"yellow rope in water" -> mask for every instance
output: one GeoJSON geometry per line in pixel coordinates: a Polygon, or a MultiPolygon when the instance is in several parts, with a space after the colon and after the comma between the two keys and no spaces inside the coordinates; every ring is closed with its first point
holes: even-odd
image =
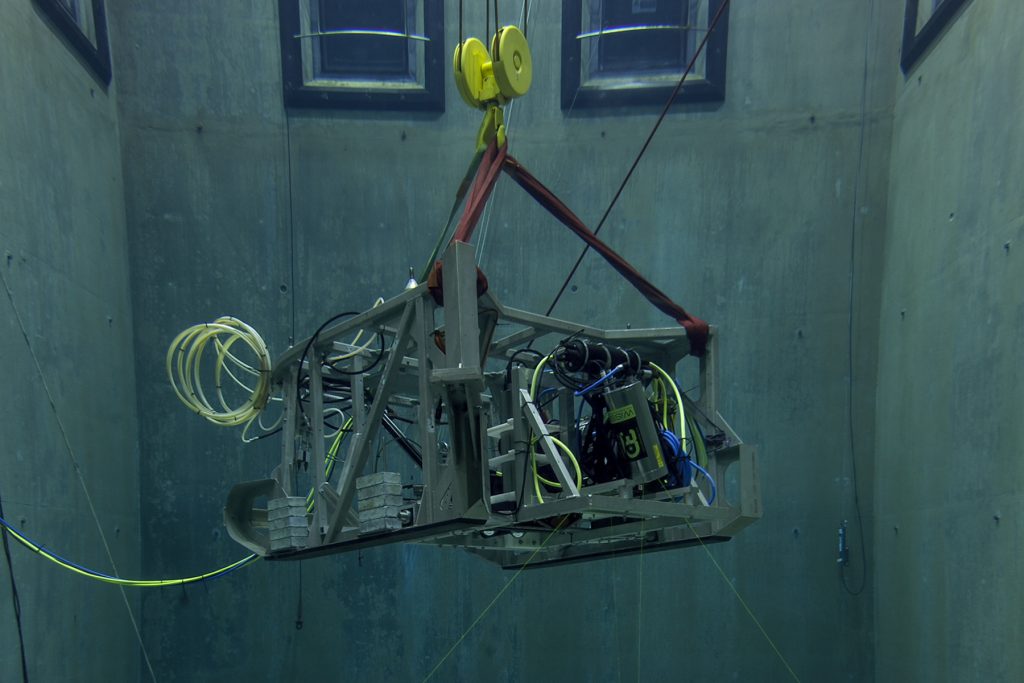
{"type": "Polygon", "coordinates": [[[752,610],[712,554],[707,546],[688,520],[686,520],[687,525],[698,541],[724,581],[733,593],[743,608],[762,634],[772,649],[794,680],[800,683],[800,679],[755,615],[752,610]]]}
{"type": "Polygon", "coordinates": [[[533,552],[527,560],[505,584],[490,602],[436,664],[423,680],[424,683],[431,679],[449,657],[483,618],[487,615],[503,594],[507,591],[520,575],[529,565],[540,551],[545,547],[550,540],[562,527],[570,517],[564,516],[559,523],[533,552]]]}

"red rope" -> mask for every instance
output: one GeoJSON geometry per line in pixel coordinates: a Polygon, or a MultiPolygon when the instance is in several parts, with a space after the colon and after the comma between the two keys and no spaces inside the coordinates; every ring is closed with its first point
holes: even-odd
{"type": "Polygon", "coordinates": [[[620,255],[600,239],[556,196],[516,160],[507,154],[507,145],[497,146],[493,139],[485,151],[477,172],[462,216],[452,241],[469,242],[500,174],[503,170],[537,202],[599,254],[649,301],[657,308],[671,317],[686,330],[692,355],[702,356],[705,352],[709,329],[706,322],[690,314],[649,281],[620,255]]]}

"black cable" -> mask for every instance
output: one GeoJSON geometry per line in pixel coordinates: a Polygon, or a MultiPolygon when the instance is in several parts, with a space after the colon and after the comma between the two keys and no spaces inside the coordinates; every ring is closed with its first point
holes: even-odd
{"type": "MultiPolygon", "coordinates": [[[[667,114],[692,69],[728,5],[730,0],[724,0],[710,23],[709,27],[686,69],[670,95],[649,134],[593,232],[595,236],[600,232],[608,217],[617,202],[667,114]]],[[[583,259],[590,249],[589,243],[582,251],[546,312],[545,316],[550,316],[560,298],[576,273],[583,259]]]]}
{"type": "Polygon", "coordinates": [[[377,335],[379,343],[379,347],[377,356],[371,364],[365,368],[354,371],[348,371],[337,368],[335,365],[328,363],[327,367],[333,371],[343,375],[353,376],[367,373],[376,367],[380,363],[384,356],[385,352],[385,343],[383,331],[378,331],[377,335]]]}
{"type": "Polygon", "coordinates": [[[512,367],[518,357],[522,354],[532,354],[540,358],[544,358],[544,354],[536,350],[528,348],[522,348],[513,352],[508,361],[506,368],[506,373],[505,386],[508,387],[511,383],[511,377],[512,367]]]}
{"type": "Polygon", "coordinates": [[[303,614],[303,582],[302,563],[301,559],[298,563],[297,609],[295,625],[296,630],[302,630],[304,625],[303,614]]]}
{"type": "Polygon", "coordinates": [[[849,447],[854,503],[857,521],[861,563],[861,582],[858,588],[852,590],[847,579],[845,564],[840,563],[840,576],[844,591],[853,596],[858,596],[865,590],[867,583],[866,552],[858,483],[854,421],[854,323],[857,223],[859,212],[859,190],[865,143],[866,109],[868,74],[868,36],[865,41],[862,87],[861,121],[859,143],[857,174],[853,190],[849,266],[848,329],[848,375],[847,408],[849,447]]]}
{"type": "MultiPolygon", "coordinates": [[[[22,676],[23,683],[28,683],[28,673],[21,613],[20,597],[18,591],[15,578],[10,550],[7,528],[2,528],[3,546],[6,562],[8,567],[12,601],[19,641],[22,676]]],[[[3,509],[2,500],[0,500],[0,518],[6,519],[3,509]]]]}
{"type": "MultiPolygon", "coordinates": [[[[304,348],[297,365],[296,376],[296,385],[297,391],[301,382],[302,374],[302,367],[310,348],[315,342],[319,334],[331,323],[343,317],[347,316],[358,315],[359,311],[347,311],[333,316],[323,323],[309,339],[304,348]]],[[[300,413],[304,413],[304,411],[301,400],[299,403],[300,413]]]]}
{"type": "Polygon", "coordinates": [[[495,35],[496,37],[500,29],[500,23],[498,17],[498,0],[494,0],[494,17],[495,21],[494,25],[495,29],[495,35]]]}
{"type": "MultiPolygon", "coordinates": [[[[522,480],[522,485],[520,488],[516,504],[513,510],[508,512],[497,510],[493,511],[506,516],[515,517],[521,509],[526,488],[527,480],[529,476],[529,472],[524,472],[522,480]]],[[[529,458],[527,450],[516,450],[517,455],[521,452],[525,454],[524,463],[529,458]]],[[[528,442],[524,441],[512,442],[512,445],[521,444],[529,446],[528,442]]]]}

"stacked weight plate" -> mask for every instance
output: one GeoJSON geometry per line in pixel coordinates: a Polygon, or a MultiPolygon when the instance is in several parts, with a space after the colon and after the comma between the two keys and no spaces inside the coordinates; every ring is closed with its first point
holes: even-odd
{"type": "Polygon", "coordinates": [[[389,530],[398,529],[402,526],[399,515],[402,503],[402,491],[400,474],[395,472],[381,472],[356,478],[356,493],[359,512],[359,529],[361,534],[366,534],[389,530]]]}
{"type": "Polygon", "coordinates": [[[268,501],[267,510],[271,551],[302,547],[308,535],[308,526],[306,514],[307,500],[303,497],[282,497],[268,501]]]}

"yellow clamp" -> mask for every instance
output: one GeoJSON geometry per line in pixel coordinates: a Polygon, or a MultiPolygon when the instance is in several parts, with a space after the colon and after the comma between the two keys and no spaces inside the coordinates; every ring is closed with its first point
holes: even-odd
{"type": "Polygon", "coordinates": [[[478,132],[476,143],[478,151],[485,149],[488,145],[491,139],[496,139],[497,146],[500,147],[505,144],[506,140],[503,111],[498,105],[490,105],[487,109],[482,123],[478,132]]]}
{"type": "Polygon", "coordinates": [[[453,67],[457,89],[465,102],[472,108],[485,110],[486,114],[477,139],[478,145],[486,145],[492,137],[498,136],[500,146],[504,141],[503,115],[500,107],[512,99],[526,94],[532,82],[532,59],[526,37],[518,27],[510,25],[498,30],[491,42],[490,52],[478,38],[469,38],[456,47],[453,58],[453,67]]]}

